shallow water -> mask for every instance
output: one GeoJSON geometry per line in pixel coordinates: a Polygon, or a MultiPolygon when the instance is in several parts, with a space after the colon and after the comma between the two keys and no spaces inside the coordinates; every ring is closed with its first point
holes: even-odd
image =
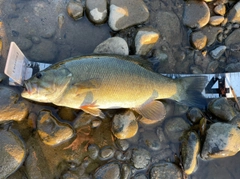
{"type": "MultiPolygon", "coordinates": [[[[41,62],[53,63],[73,56],[91,54],[96,46],[108,38],[117,34],[109,28],[107,23],[100,25],[94,25],[84,16],[81,20],[75,21],[67,15],[66,8],[67,1],[55,0],[54,1],[48,0],[7,0],[9,1],[0,0],[0,19],[2,22],[0,28],[0,36],[3,42],[3,47],[2,56],[0,62],[0,72],[3,72],[5,66],[8,49],[11,41],[15,41],[21,47],[26,48],[23,52],[29,60],[37,61],[39,58],[41,62]],[[37,52],[33,53],[32,49],[36,48],[38,44],[30,44],[31,48],[27,43],[35,36],[50,47],[54,46],[55,50],[48,48],[41,47],[37,52]],[[58,23],[59,14],[64,14],[64,24],[60,27],[58,23]],[[46,61],[41,58],[41,55],[50,53],[49,56],[53,56],[50,60],[46,61]],[[39,50],[42,53],[38,54],[39,50]]],[[[12,128],[20,132],[28,147],[38,148],[38,151],[47,151],[42,153],[43,158],[39,160],[46,160],[48,165],[42,168],[48,172],[57,172],[61,171],[59,166],[63,159],[79,165],[86,156],[86,146],[90,143],[96,143],[99,147],[110,146],[115,147],[111,131],[110,118],[102,122],[101,127],[93,130],[87,128],[81,127],[79,132],[82,136],[82,144],[74,153],[70,150],[63,150],[63,148],[68,146],[72,141],[56,147],[49,147],[42,143],[36,133],[27,127],[26,121],[19,124],[13,123],[12,128]]],[[[197,171],[187,178],[195,179],[206,178],[212,179],[239,178],[240,174],[238,167],[240,158],[240,154],[223,159],[217,159],[210,161],[203,161],[199,156],[199,162],[197,171]]],[[[180,23],[178,28],[176,27],[179,34],[173,35],[172,42],[161,40],[154,48],[164,48],[169,55],[170,64],[160,68],[155,71],[169,73],[189,73],[189,69],[181,66],[182,62],[174,59],[184,50],[188,51],[189,43],[187,29],[180,23]]],[[[145,144],[142,136],[148,135],[151,132],[155,132],[158,127],[164,127],[165,122],[176,115],[170,112],[166,120],[162,123],[154,125],[140,125],[138,135],[129,140],[131,148],[142,147],[149,150],[155,158],[155,162],[162,160],[175,162],[174,154],[179,155],[179,143],[167,143],[170,151],[166,158],[162,155],[163,151],[151,151],[145,144]]],[[[159,12],[162,11],[172,12],[181,20],[183,12],[183,1],[172,1],[145,0],[151,13],[150,18],[144,25],[158,28],[166,22],[161,22],[159,12]]],[[[49,109],[57,116],[58,108],[52,105],[47,105],[29,102],[32,107],[32,111],[36,113],[45,108],[49,109]]],[[[91,173],[106,161],[97,161],[97,164],[86,169],[87,173],[91,173]]],[[[127,31],[120,34],[127,39],[132,35],[127,31]]],[[[69,121],[59,118],[60,121],[73,124],[73,121],[69,121]]],[[[187,122],[186,114],[181,115],[187,122]]],[[[194,63],[190,59],[187,64],[194,63]]],[[[87,116],[86,120],[90,120],[90,116],[87,116]]],[[[110,114],[116,112],[110,110],[110,114]]],[[[78,114],[82,112],[74,111],[78,114]]],[[[57,177],[61,173],[56,173],[57,177]]],[[[38,168],[35,170],[42,170],[38,168]]]]}

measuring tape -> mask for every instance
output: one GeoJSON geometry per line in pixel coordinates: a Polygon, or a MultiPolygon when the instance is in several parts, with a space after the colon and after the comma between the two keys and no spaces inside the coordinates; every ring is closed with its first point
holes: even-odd
{"type": "Polygon", "coordinates": [[[240,98],[240,72],[235,72],[231,73],[227,73],[211,74],[161,74],[164,76],[169,77],[173,79],[184,77],[202,76],[207,78],[207,83],[206,81],[205,87],[202,92],[202,95],[207,98],[217,98],[221,97],[234,98],[234,92],[238,98],[239,96],[240,98]]]}

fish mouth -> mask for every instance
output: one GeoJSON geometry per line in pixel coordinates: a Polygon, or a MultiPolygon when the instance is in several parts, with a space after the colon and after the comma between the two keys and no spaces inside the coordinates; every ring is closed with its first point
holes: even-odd
{"type": "Polygon", "coordinates": [[[23,88],[24,86],[24,91],[22,92],[25,92],[29,94],[30,95],[37,90],[35,89],[36,90],[33,89],[31,84],[29,82],[25,81],[24,80],[23,88]]]}

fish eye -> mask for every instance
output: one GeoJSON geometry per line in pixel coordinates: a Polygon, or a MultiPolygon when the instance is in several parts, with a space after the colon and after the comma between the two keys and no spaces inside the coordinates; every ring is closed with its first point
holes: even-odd
{"type": "Polygon", "coordinates": [[[42,77],[42,73],[38,72],[36,75],[36,78],[40,79],[42,77]]]}

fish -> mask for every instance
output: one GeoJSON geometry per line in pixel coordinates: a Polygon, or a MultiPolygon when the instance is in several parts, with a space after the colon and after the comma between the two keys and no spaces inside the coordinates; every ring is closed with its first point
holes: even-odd
{"type": "Polygon", "coordinates": [[[76,109],[80,109],[87,113],[104,118],[104,114],[101,109],[108,109],[129,108],[134,110],[147,119],[157,120],[163,111],[163,106],[160,100],[166,98],[194,105],[202,104],[202,97],[201,93],[206,83],[206,78],[201,76],[197,77],[187,77],[175,79],[169,78],[162,75],[146,69],[136,64],[131,62],[131,57],[127,56],[113,55],[88,55],[67,59],[54,64],[32,76],[30,79],[24,81],[25,88],[21,94],[22,97],[34,101],[46,103],[52,103],[58,106],[62,106],[76,109]]]}

